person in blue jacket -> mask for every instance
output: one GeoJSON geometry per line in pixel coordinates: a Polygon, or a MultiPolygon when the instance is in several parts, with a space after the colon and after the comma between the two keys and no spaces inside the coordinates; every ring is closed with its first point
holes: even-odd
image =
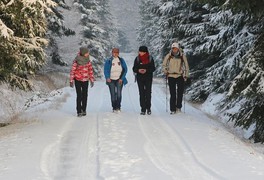
{"type": "Polygon", "coordinates": [[[104,69],[104,75],[106,80],[106,84],[108,85],[110,91],[112,107],[113,108],[113,112],[121,112],[121,111],[122,89],[124,85],[126,85],[128,81],[127,81],[126,77],[127,71],[127,66],[125,61],[123,58],[119,57],[119,49],[117,48],[113,48],[112,51],[112,56],[109,58],[105,60],[104,69]]]}

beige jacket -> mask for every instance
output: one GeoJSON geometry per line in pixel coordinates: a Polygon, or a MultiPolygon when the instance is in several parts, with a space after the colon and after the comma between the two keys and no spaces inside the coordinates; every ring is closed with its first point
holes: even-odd
{"type": "Polygon", "coordinates": [[[181,53],[182,59],[180,58],[176,58],[172,56],[170,51],[165,57],[162,65],[164,74],[167,74],[169,78],[170,77],[177,78],[181,76],[189,78],[189,67],[187,59],[185,55],[181,53]],[[183,62],[182,60],[183,58],[183,62]]]}

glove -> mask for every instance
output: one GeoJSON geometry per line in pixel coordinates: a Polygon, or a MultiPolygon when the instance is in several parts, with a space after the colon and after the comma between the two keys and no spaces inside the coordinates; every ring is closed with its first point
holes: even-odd
{"type": "Polygon", "coordinates": [[[94,82],[91,81],[90,84],[91,89],[94,85],[94,82]]]}
{"type": "Polygon", "coordinates": [[[109,78],[105,80],[107,81],[106,82],[110,83],[111,81],[111,79],[109,78]]]}
{"type": "Polygon", "coordinates": [[[74,85],[73,82],[70,82],[70,86],[72,89],[74,85]]]}

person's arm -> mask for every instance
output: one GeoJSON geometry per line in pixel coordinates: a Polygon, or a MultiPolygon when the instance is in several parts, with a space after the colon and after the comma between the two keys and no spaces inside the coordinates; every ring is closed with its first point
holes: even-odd
{"type": "Polygon", "coordinates": [[[163,72],[164,74],[168,74],[169,58],[167,57],[170,55],[166,55],[163,60],[162,67],[163,72]]]}
{"type": "Polygon", "coordinates": [[[91,62],[89,62],[88,65],[88,70],[89,80],[90,82],[94,82],[95,81],[93,67],[91,62]]]}
{"type": "Polygon", "coordinates": [[[137,56],[134,61],[134,64],[132,69],[134,73],[138,73],[139,67],[139,63],[137,61],[137,56]]]}
{"type": "Polygon", "coordinates": [[[109,67],[110,60],[105,60],[104,69],[104,75],[106,80],[109,79],[110,79],[110,65],[109,67]]]}
{"type": "Polygon", "coordinates": [[[154,60],[152,56],[151,55],[150,59],[151,57],[150,62],[151,63],[147,64],[146,69],[146,73],[153,73],[156,69],[154,60]]]}
{"type": "Polygon", "coordinates": [[[185,55],[183,55],[184,67],[185,68],[184,73],[184,78],[189,78],[189,66],[187,58],[185,55]]]}
{"type": "Polygon", "coordinates": [[[71,69],[70,74],[70,82],[73,82],[75,77],[73,76],[75,76],[75,72],[77,68],[77,63],[74,59],[71,69]]]}
{"type": "Polygon", "coordinates": [[[77,68],[77,63],[74,59],[71,69],[70,74],[70,87],[74,87],[74,84],[75,72],[77,68]]]}
{"type": "Polygon", "coordinates": [[[124,59],[120,60],[122,61],[122,67],[123,71],[122,69],[122,75],[120,79],[124,80],[126,76],[128,70],[127,67],[126,63],[124,59]]]}

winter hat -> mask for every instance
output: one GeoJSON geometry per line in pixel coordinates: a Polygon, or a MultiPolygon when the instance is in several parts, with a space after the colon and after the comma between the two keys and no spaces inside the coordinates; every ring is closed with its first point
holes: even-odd
{"type": "Polygon", "coordinates": [[[179,46],[179,44],[175,42],[175,43],[172,44],[171,48],[176,48],[180,49],[179,46]]]}
{"type": "Polygon", "coordinates": [[[145,46],[140,46],[139,48],[139,52],[148,52],[148,48],[145,46]]]}
{"type": "Polygon", "coordinates": [[[83,56],[87,53],[89,52],[88,48],[84,47],[81,47],[80,50],[80,55],[83,56]]]}
{"type": "Polygon", "coordinates": [[[119,53],[119,49],[117,48],[113,48],[112,51],[112,53],[119,53]]]}

